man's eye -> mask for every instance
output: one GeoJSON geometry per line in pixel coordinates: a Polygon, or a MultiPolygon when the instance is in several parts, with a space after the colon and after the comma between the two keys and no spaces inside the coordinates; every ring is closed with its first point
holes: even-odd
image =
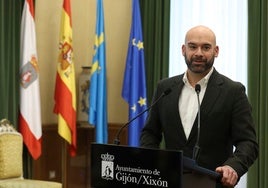
{"type": "Polygon", "coordinates": [[[204,45],[203,50],[207,51],[211,49],[211,47],[209,46],[205,46],[204,45]]]}
{"type": "Polygon", "coordinates": [[[192,50],[196,49],[197,47],[193,45],[189,45],[189,48],[192,50]]]}

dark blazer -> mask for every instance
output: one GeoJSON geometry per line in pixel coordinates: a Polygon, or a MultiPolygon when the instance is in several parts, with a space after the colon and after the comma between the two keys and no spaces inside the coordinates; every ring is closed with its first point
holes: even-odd
{"type": "MultiPolygon", "coordinates": [[[[253,120],[251,112],[251,107],[245,93],[245,88],[241,83],[235,82],[220,74],[214,69],[208,83],[206,91],[200,109],[201,116],[200,120],[201,124],[200,133],[200,153],[197,162],[200,166],[213,170],[222,165],[228,165],[235,169],[240,178],[254,162],[258,155],[258,145],[256,141],[256,137],[253,120]],[[233,146],[237,147],[233,153],[233,146]]],[[[186,139],[180,117],[178,107],[179,96],[184,85],[182,80],[183,75],[165,79],[159,82],[154,96],[153,100],[157,99],[166,89],[171,88],[171,93],[161,99],[150,111],[145,125],[142,131],[140,142],[142,147],[158,148],[164,134],[166,149],[183,150],[184,156],[192,157],[193,148],[196,142],[197,134],[197,118],[196,118],[188,140],[186,139]]]]}

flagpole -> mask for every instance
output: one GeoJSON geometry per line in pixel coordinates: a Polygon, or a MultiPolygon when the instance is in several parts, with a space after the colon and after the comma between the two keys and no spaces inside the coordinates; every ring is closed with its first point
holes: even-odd
{"type": "Polygon", "coordinates": [[[67,179],[67,148],[66,150],[67,146],[67,142],[66,141],[62,139],[62,154],[61,158],[62,164],[61,163],[62,169],[62,180],[63,188],[66,188],[67,186],[67,182],[68,184],[67,179]]]}

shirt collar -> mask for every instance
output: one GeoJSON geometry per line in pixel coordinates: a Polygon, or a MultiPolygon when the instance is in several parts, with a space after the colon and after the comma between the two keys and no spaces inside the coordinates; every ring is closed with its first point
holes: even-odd
{"type": "MultiPolygon", "coordinates": [[[[200,84],[202,86],[206,86],[209,80],[209,79],[211,76],[214,69],[214,67],[212,67],[208,74],[199,81],[198,84],[200,84]]],[[[189,81],[187,77],[187,70],[184,74],[183,79],[184,84],[186,85],[190,85],[189,81]]]]}

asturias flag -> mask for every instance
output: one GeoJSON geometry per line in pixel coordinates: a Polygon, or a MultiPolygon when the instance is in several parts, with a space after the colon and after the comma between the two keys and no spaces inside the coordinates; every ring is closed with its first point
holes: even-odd
{"type": "Polygon", "coordinates": [[[70,147],[70,155],[75,157],[76,153],[76,95],[75,76],[75,72],[73,59],[72,36],[72,28],[71,11],[71,7],[70,0],[63,0],[63,8],[62,12],[61,25],[59,47],[59,57],[57,63],[57,69],[55,91],[54,98],[55,102],[54,111],[58,116],[58,131],[59,135],[63,138],[69,143],[70,147]]]}
{"type": "Polygon", "coordinates": [[[90,100],[89,123],[95,126],[96,136],[96,143],[107,143],[108,139],[107,120],[107,106],[106,71],[106,53],[105,44],[104,23],[103,4],[102,0],[97,0],[97,18],[95,40],[94,49],[94,53],[91,72],[91,81],[89,90],[90,94],[90,100]]]}
{"type": "Polygon", "coordinates": [[[37,55],[36,44],[36,36],[34,18],[34,8],[32,0],[25,0],[21,24],[21,43],[20,66],[20,102],[19,125],[19,130],[22,134],[24,142],[33,158],[36,159],[41,155],[41,144],[42,130],[41,117],[40,100],[39,77],[39,72],[37,55]]]}
{"type": "MultiPolygon", "coordinates": [[[[139,0],[132,0],[132,19],[131,32],[129,42],[128,52],[127,57],[125,70],[123,86],[122,91],[122,96],[129,105],[129,121],[143,111],[147,109],[146,79],[145,75],[144,58],[144,53],[142,32],[140,12],[139,0]]],[[[128,142],[130,146],[139,146],[139,140],[140,132],[145,122],[148,113],[144,113],[143,115],[135,120],[129,125],[128,134],[128,142]]]]}

